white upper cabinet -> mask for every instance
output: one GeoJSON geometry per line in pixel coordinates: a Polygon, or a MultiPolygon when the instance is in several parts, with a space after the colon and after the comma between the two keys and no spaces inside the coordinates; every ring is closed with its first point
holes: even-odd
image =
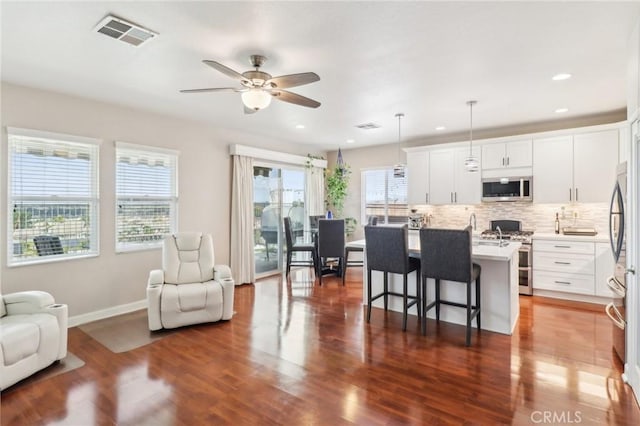
{"type": "Polygon", "coordinates": [[[429,204],[441,205],[442,204],[453,204],[454,180],[454,173],[453,169],[455,160],[454,149],[432,150],[430,156],[429,180],[430,184],[430,200],[429,204]]]}
{"type": "Polygon", "coordinates": [[[573,182],[573,145],[572,136],[562,136],[540,139],[534,139],[533,144],[533,202],[538,203],[554,203],[569,202],[572,196],[573,182]]]}
{"type": "MultiPolygon", "coordinates": [[[[480,172],[467,172],[464,166],[464,161],[469,155],[469,148],[455,148],[430,151],[430,158],[429,179],[430,185],[429,204],[439,205],[446,204],[476,204],[480,203],[481,197],[481,185],[480,172]]],[[[480,149],[476,146],[471,153],[480,160],[480,149]]]]}
{"type": "Polygon", "coordinates": [[[574,201],[587,203],[594,202],[608,202],[616,179],[616,167],[618,163],[618,130],[607,130],[598,132],[575,135],[573,140],[574,190],[574,201]]]}
{"type": "Polygon", "coordinates": [[[418,204],[429,204],[429,151],[419,151],[417,152],[412,152],[407,154],[407,174],[408,196],[408,203],[413,205],[418,204]]]}
{"type": "Polygon", "coordinates": [[[533,172],[534,178],[533,187],[534,195],[533,202],[540,203],[591,202],[607,202],[615,177],[615,170],[618,158],[618,129],[539,139],[534,139],[533,146],[533,172]]]}
{"type": "Polygon", "coordinates": [[[489,170],[511,168],[523,168],[532,166],[532,142],[529,138],[525,140],[520,140],[503,143],[489,143],[482,146],[482,170],[489,170]]]}

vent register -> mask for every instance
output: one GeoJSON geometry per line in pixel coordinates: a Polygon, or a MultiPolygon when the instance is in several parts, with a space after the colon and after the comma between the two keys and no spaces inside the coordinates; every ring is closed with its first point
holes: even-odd
{"type": "Polygon", "coordinates": [[[111,15],[109,15],[102,20],[94,29],[97,32],[126,43],[137,47],[150,40],[156,37],[159,34],[152,31],[111,15]]]}

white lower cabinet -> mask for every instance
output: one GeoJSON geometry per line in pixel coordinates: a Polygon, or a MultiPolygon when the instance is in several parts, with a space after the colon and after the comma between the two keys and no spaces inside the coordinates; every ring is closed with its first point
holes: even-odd
{"type": "Polygon", "coordinates": [[[552,290],[571,293],[594,295],[594,242],[589,242],[533,240],[533,289],[552,290]]]}
{"type": "Polygon", "coordinates": [[[546,290],[592,296],[611,298],[612,294],[608,288],[606,281],[609,275],[613,272],[614,262],[608,243],[588,241],[568,241],[560,237],[553,239],[533,239],[533,290],[546,290]]]}

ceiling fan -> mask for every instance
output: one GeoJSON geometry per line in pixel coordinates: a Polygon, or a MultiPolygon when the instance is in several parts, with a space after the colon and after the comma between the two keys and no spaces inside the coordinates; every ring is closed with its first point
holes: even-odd
{"type": "Polygon", "coordinates": [[[241,87],[209,88],[180,90],[181,93],[222,92],[240,92],[245,109],[245,113],[250,114],[268,107],[272,98],[298,105],[313,108],[319,107],[321,103],[314,100],[283,89],[299,86],[319,81],[320,77],[312,72],[293,74],[274,77],[259,69],[267,58],[261,55],[250,55],[250,61],[255,70],[250,70],[241,74],[216,61],[208,60],[202,60],[205,64],[240,82],[241,87]]]}

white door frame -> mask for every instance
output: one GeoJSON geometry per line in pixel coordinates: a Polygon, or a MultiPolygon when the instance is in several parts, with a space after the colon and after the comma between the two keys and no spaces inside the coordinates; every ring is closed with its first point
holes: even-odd
{"type": "Polygon", "coordinates": [[[628,167],[627,193],[628,205],[629,228],[626,235],[627,239],[627,266],[628,270],[627,277],[626,308],[627,316],[625,377],[632,388],[636,398],[636,402],[640,401],[640,286],[640,272],[638,268],[640,264],[640,222],[639,218],[640,210],[640,176],[638,172],[640,165],[640,122],[637,114],[630,122],[630,145],[628,167]]]}

